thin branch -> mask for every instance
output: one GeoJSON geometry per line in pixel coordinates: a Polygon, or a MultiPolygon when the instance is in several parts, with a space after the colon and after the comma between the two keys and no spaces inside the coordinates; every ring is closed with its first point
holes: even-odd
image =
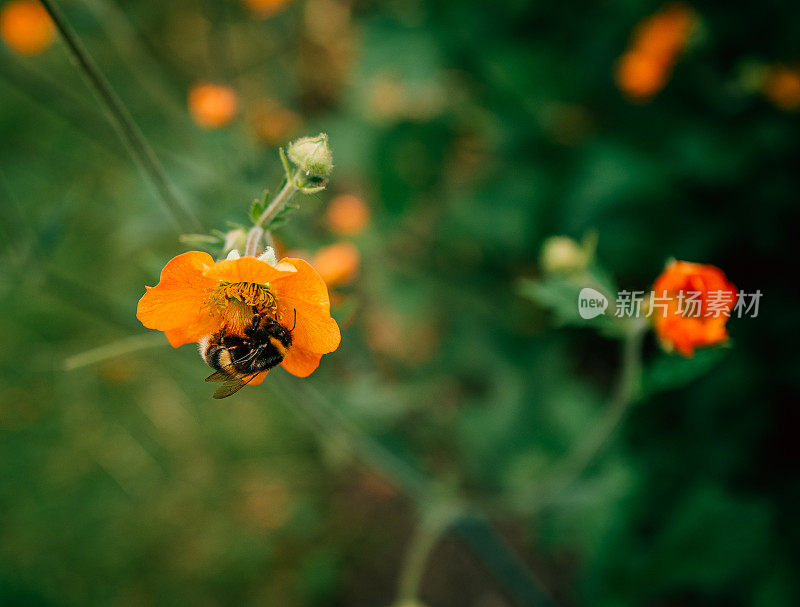
{"type": "Polygon", "coordinates": [[[422,505],[428,509],[422,511],[419,523],[409,543],[404,559],[400,574],[396,606],[419,604],[420,590],[427,564],[433,551],[449,528],[464,512],[458,505],[448,500],[442,500],[430,506],[422,505]]]}
{"type": "Polygon", "coordinates": [[[295,183],[293,174],[287,170],[285,184],[263,212],[248,233],[245,252],[245,256],[254,256],[262,239],[266,239],[268,246],[274,247],[274,241],[270,230],[264,228],[284,207],[300,189],[295,183]]]}
{"type": "Polygon", "coordinates": [[[551,503],[566,489],[575,482],[608,443],[635,401],[638,392],[641,373],[641,350],[647,324],[635,319],[628,326],[627,332],[622,342],[621,363],[616,385],[603,415],[591,434],[558,466],[552,477],[552,481],[545,485],[543,498],[532,501],[532,510],[528,510],[528,514],[536,514],[551,503]]]}
{"type": "Polygon", "coordinates": [[[254,226],[249,232],[247,236],[244,255],[247,256],[255,256],[258,250],[258,246],[264,234],[264,230],[258,226],[254,226]]]}
{"type": "Polygon", "coordinates": [[[263,227],[282,210],[285,205],[299,189],[295,183],[291,174],[287,174],[286,182],[282,188],[257,220],[256,227],[263,227]]]}
{"type": "Polygon", "coordinates": [[[126,337],[104,345],[70,356],[64,360],[64,370],[69,371],[95,364],[126,354],[155,347],[167,346],[167,341],[159,334],[141,334],[126,337]]]}
{"type": "Polygon", "coordinates": [[[506,540],[483,515],[475,512],[473,516],[460,518],[454,526],[454,533],[466,542],[492,572],[500,585],[514,602],[523,607],[555,607],[556,604],[530,572],[529,568],[520,558],[506,540]]]}
{"type": "Polygon", "coordinates": [[[66,44],[71,56],[94,91],[97,95],[141,171],[152,184],[161,200],[181,231],[198,231],[201,224],[188,207],[179,200],[167,179],[164,170],[140,129],[123,103],[116,94],[85,49],[53,0],[42,0],[43,5],[50,15],[66,44]]]}
{"type": "Polygon", "coordinates": [[[114,136],[114,132],[106,123],[88,122],[85,116],[95,110],[63,87],[50,80],[27,64],[9,61],[0,52],[0,77],[29,99],[42,106],[44,110],[63,122],[80,134],[99,145],[109,152],[123,159],[127,156],[125,149],[114,136]]]}

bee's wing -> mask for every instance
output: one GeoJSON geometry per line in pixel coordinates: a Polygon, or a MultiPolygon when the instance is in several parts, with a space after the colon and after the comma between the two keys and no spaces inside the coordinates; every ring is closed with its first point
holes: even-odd
{"type": "Polygon", "coordinates": [[[248,383],[242,378],[238,378],[228,377],[216,390],[213,395],[213,399],[222,399],[232,395],[246,385],[248,383]]]}
{"type": "Polygon", "coordinates": [[[204,380],[207,382],[224,382],[232,378],[231,376],[220,371],[216,371],[210,375],[204,380]]]}
{"type": "Polygon", "coordinates": [[[255,373],[241,378],[226,376],[222,379],[211,379],[216,373],[211,376],[205,381],[219,381],[223,382],[213,394],[213,399],[221,399],[232,395],[252,381],[259,373],[255,373]]]}

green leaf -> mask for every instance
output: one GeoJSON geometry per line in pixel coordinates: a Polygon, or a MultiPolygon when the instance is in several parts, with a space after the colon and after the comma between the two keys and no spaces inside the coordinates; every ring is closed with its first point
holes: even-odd
{"type": "Polygon", "coordinates": [[[574,326],[594,328],[608,337],[619,337],[624,331],[624,323],[614,317],[612,308],[604,314],[588,320],[581,317],[578,310],[578,298],[580,290],[584,286],[600,287],[598,280],[586,278],[580,282],[572,278],[553,275],[539,280],[525,279],[520,281],[518,291],[521,296],[531,300],[540,306],[550,311],[554,316],[556,324],[574,326]]]}
{"type": "Polygon", "coordinates": [[[264,209],[262,204],[258,199],[254,199],[254,200],[250,208],[249,215],[250,218],[253,223],[257,222],[264,209]]]}
{"type": "Polygon", "coordinates": [[[251,221],[255,224],[263,213],[267,206],[270,198],[269,190],[265,190],[261,200],[255,198],[250,208],[249,214],[251,221]]]}
{"type": "Polygon", "coordinates": [[[264,228],[267,230],[272,230],[286,223],[290,214],[294,211],[299,208],[299,205],[291,204],[286,204],[264,228]]]}
{"type": "Polygon", "coordinates": [[[721,362],[727,352],[725,347],[711,347],[697,350],[692,358],[686,358],[676,353],[664,353],[659,356],[644,370],[642,380],[642,390],[645,397],[660,392],[682,387],[687,385],[712,371],[715,366],[721,362]]]}

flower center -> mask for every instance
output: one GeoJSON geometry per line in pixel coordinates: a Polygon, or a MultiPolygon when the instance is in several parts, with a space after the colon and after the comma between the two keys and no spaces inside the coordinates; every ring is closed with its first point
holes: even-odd
{"type": "Polygon", "coordinates": [[[229,331],[241,334],[254,314],[266,314],[274,318],[277,313],[277,302],[272,292],[267,285],[244,282],[229,283],[221,282],[213,291],[206,303],[211,316],[221,316],[225,325],[229,331]]]}

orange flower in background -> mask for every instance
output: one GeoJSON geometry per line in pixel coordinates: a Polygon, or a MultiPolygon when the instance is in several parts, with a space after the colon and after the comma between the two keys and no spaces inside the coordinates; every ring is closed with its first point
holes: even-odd
{"type": "Polygon", "coordinates": [[[9,47],[20,54],[30,56],[40,54],[52,44],[55,38],[55,27],[49,15],[45,9],[38,1],[30,0],[15,0],[4,5],[0,11],[0,36],[9,47]]]}
{"type": "MultiPolygon", "coordinates": [[[[192,251],[177,256],[166,264],[157,287],[148,287],[137,308],[137,317],[144,326],[164,332],[172,347],[199,341],[223,328],[230,333],[242,336],[248,322],[255,312],[268,314],[283,326],[295,325],[291,331],[292,342],[280,364],[289,372],[299,377],[306,377],[316,369],[323,354],[335,351],[340,343],[339,327],[331,316],[328,292],[325,282],[306,261],[286,257],[274,266],[264,258],[242,257],[232,253],[227,260],[216,262],[206,252],[192,251]]],[[[262,371],[249,384],[254,385],[262,382],[268,371],[262,371]]]]}
{"type": "Polygon", "coordinates": [[[657,93],[666,84],[671,68],[669,64],[637,51],[628,51],[618,61],[616,71],[616,80],[619,88],[630,98],[636,100],[647,100],[657,93]]]}
{"type": "Polygon", "coordinates": [[[193,86],[188,94],[188,101],[190,113],[195,123],[204,128],[214,129],[227,125],[232,121],[238,110],[238,99],[236,93],[229,87],[224,85],[204,83],[193,86]]]}
{"type": "Polygon", "coordinates": [[[370,220],[370,210],[363,198],[350,194],[341,194],[334,197],[329,203],[326,215],[327,222],[331,231],[344,236],[355,236],[364,231],[370,220]]]}
{"type": "Polygon", "coordinates": [[[668,5],[658,12],[640,22],[635,31],[633,45],[639,52],[665,60],[673,59],[683,48],[696,20],[696,15],[691,8],[683,4],[676,3],[668,5]]]}
{"type": "Polygon", "coordinates": [[[670,350],[675,349],[684,356],[691,357],[695,348],[717,344],[727,340],[726,324],[737,297],[736,288],[726,278],[723,272],[714,266],[673,260],[656,280],[653,286],[654,297],[666,303],[665,307],[653,307],[652,314],[656,332],[663,345],[670,350]]]}
{"type": "Polygon", "coordinates": [[[800,70],[790,68],[781,66],[775,66],[769,70],[763,84],[763,90],[764,94],[775,106],[785,111],[797,111],[800,107],[800,70]]]}
{"type": "Polygon", "coordinates": [[[353,281],[358,272],[360,264],[360,255],[358,249],[350,242],[341,242],[320,249],[313,258],[311,264],[330,287],[347,284],[353,281]]]}
{"type": "Polygon", "coordinates": [[[247,7],[258,16],[262,18],[267,18],[279,12],[292,1],[290,0],[244,0],[247,7]]]}
{"type": "Polygon", "coordinates": [[[283,142],[297,130],[301,123],[301,119],[299,115],[285,108],[275,101],[267,99],[258,104],[250,114],[250,119],[256,134],[260,140],[271,146],[277,145],[283,142]]]}
{"type": "Polygon", "coordinates": [[[657,13],[641,21],[634,31],[630,46],[617,63],[615,76],[618,87],[631,99],[641,101],[649,99],[663,88],[671,74],[672,68],[678,56],[685,46],[689,36],[697,20],[696,15],[692,9],[683,4],[670,4],[657,13]]]}

